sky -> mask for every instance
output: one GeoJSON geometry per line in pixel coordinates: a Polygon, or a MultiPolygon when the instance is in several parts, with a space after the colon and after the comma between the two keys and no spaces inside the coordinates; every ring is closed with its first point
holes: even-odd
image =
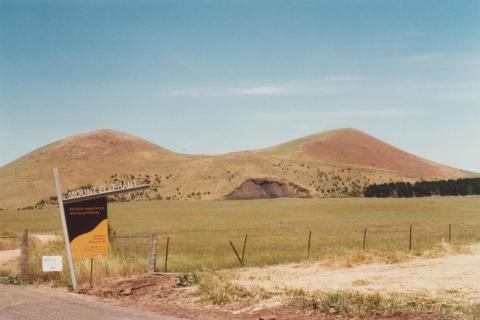
{"type": "Polygon", "coordinates": [[[44,145],[71,135],[102,128],[115,129],[139,136],[175,151],[186,153],[216,154],[269,146],[328,129],[350,127],[358,129],[405,150],[429,159],[463,169],[480,172],[480,4],[479,0],[449,1],[409,0],[347,1],[340,0],[322,1],[201,1],[109,1],[12,1],[0,0],[0,166],[44,145]]]}

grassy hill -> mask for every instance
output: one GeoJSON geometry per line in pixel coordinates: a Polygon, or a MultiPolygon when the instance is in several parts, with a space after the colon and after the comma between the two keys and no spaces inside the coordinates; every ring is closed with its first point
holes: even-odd
{"type": "Polygon", "coordinates": [[[474,174],[439,164],[417,157],[354,129],[338,129],[306,137],[270,148],[211,156],[179,154],[137,137],[111,130],[100,130],[66,138],[38,149],[0,168],[0,208],[15,208],[29,206],[55,195],[52,168],[56,166],[60,169],[64,190],[73,189],[90,184],[95,185],[134,179],[152,184],[151,189],[145,192],[126,196],[118,200],[159,199],[179,200],[198,199],[222,199],[249,179],[268,178],[268,181],[287,181],[297,188],[306,188],[312,197],[335,197],[360,195],[364,187],[370,183],[411,180],[468,177],[474,174]]]}

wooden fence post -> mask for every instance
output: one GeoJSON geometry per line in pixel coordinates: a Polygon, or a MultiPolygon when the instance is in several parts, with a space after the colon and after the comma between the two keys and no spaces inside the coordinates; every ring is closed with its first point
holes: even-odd
{"type": "Polygon", "coordinates": [[[23,280],[24,281],[28,281],[29,277],[28,254],[28,230],[24,230],[21,239],[21,276],[23,280]]]}
{"type": "Polygon", "coordinates": [[[451,241],[451,237],[452,233],[451,235],[452,228],[451,230],[451,224],[449,224],[449,240],[448,240],[450,245],[451,241]]]}
{"type": "Polygon", "coordinates": [[[244,262],[245,248],[246,248],[247,238],[248,235],[246,233],[245,237],[242,251],[242,258],[241,256],[242,263],[244,262]]]}
{"type": "Polygon", "coordinates": [[[90,288],[93,288],[93,258],[90,258],[90,288]]]}
{"type": "Polygon", "coordinates": [[[310,229],[309,234],[307,249],[307,259],[309,259],[310,252],[311,242],[311,238],[312,232],[310,229]]]}
{"type": "Polygon", "coordinates": [[[366,246],[366,242],[367,228],[364,229],[363,240],[363,253],[365,253],[366,246]]]}
{"type": "Polygon", "coordinates": [[[169,241],[170,237],[168,235],[166,245],[165,262],[164,269],[165,274],[167,272],[168,262],[169,246],[169,241]]]}
{"type": "Polygon", "coordinates": [[[412,233],[413,229],[412,225],[410,225],[409,240],[409,249],[411,252],[412,248],[412,233]]]}
{"type": "Polygon", "coordinates": [[[231,242],[233,241],[229,241],[230,244],[238,260],[242,266],[244,266],[243,262],[240,257],[233,243],[231,242]]]}
{"type": "Polygon", "coordinates": [[[157,234],[153,234],[151,235],[150,246],[149,267],[149,272],[152,273],[156,271],[157,250],[157,234]]]}

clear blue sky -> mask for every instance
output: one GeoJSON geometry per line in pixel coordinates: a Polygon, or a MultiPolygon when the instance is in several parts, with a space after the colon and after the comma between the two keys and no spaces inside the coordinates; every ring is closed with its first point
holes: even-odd
{"type": "Polygon", "coordinates": [[[384,1],[126,1],[0,1],[0,166],[38,147],[67,136],[100,128],[112,128],[140,136],[175,151],[191,153],[219,153],[267,146],[331,128],[344,127],[357,128],[413,153],[450,165],[480,172],[480,1],[472,1],[384,1]]]}

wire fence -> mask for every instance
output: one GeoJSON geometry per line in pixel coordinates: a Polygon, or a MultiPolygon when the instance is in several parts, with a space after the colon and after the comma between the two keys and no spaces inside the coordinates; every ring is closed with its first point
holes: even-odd
{"type": "MultiPolygon", "coordinates": [[[[395,254],[420,255],[426,251],[438,248],[452,251],[456,245],[462,245],[480,242],[480,224],[453,223],[449,224],[409,224],[391,226],[383,225],[371,225],[361,228],[357,225],[327,226],[320,228],[307,228],[303,227],[293,228],[262,227],[240,230],[233,227],[229,230],[220,229],[207,232],[195,230],[178,231],[172,234],[163,233],[143,234],[110,234],[110,256],[103,258],[105,265],[114,268],[121,268],[127,272],[190,272],[198,270],[214,270],[242,266],[257,266],[306,261],[319,261],[330,258],[384,254],[393,256],[392,261],[401,261],[395,258],[395,254]]],[[[55,244],[50,251],[35,252],[36,246],[29,247],[28,230],[20,235],[0,235],[0,256],[4,250],[21,249],[21,255],[18,266],[24,280],[29,278],[29,262],[41,263],[41,255],[60,255],[64,253],[63,245],[55,244]],[[7,241],[10,247],[4,246],[7,241]]]]}
{"type": "Polygon", "coordinates": [[[374,226],[348,229],[343,232],[325,229],[320,230],[310,229],[279,230],[273,233],[256,230],[224,232],[200,236],[186,233],[171,234],[115,235],[111,237],[111,250],[113,254],[129,257],[138,257],[135,262],[145,265],[145,270],[166,272],[168,271],[181,272],[202,269],[215,269],[249,265],[254,266],[290,262],[297,262],[309,259],[314,260],[336,255],[340,256],[355,253],[404,252],[418,255],[427,250],[444,245],[461,245],[480,241],[480,224],[470,224],[457,223],[444,225],[408,225],[392,227],[374,226]]]}

